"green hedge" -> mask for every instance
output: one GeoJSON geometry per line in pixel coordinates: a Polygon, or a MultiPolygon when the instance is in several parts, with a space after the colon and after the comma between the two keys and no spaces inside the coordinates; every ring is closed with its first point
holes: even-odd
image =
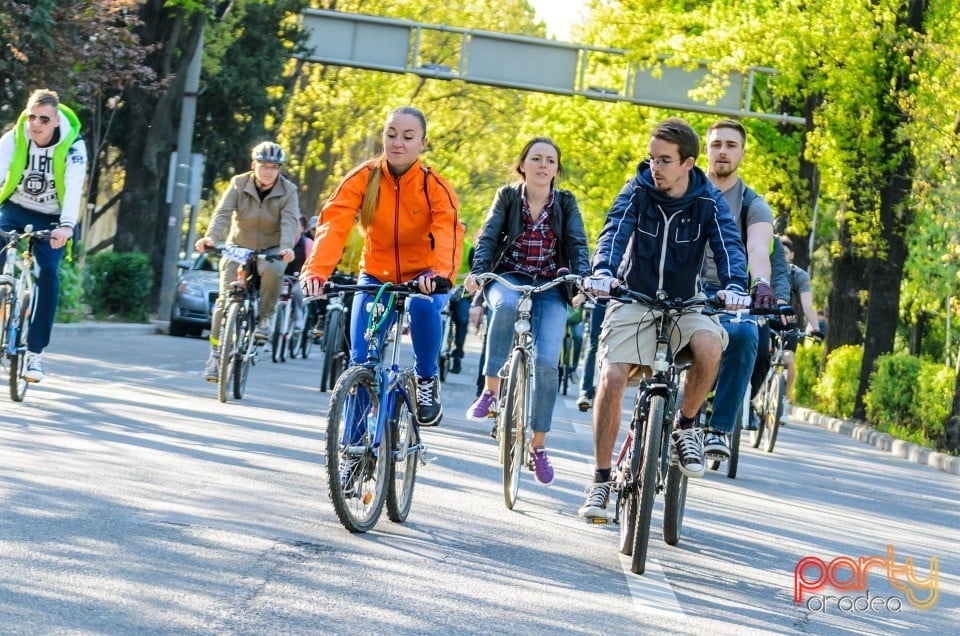
{"type": "Polygon", "coordinates": [[[68,251],[69,257],[62,260],[60,268],[60,281],[58,307],[54,322],[67,323],[82,321],[84,317],[83,306],[83,275],[77,257],[81,252],[82,247],[78,243],[74,243],[72,250],[68,251]]]}
{"type": "Polygon", "coordinates": [[[99,253],[89,258],[87,262],[85,289],[88,301],[96,317],[100,318],[111,317],[134,322],[145,322],[149,315],[146,303],[152,283],[148,255],[137,252],[119,253],[110,251],[99,253]]]}
{"type": "Polygon", "coordinates": [[[818,398],[820,409],[828,415],[843,418],[850,418],[853,413],[858,386],[863,354],[861,347],[852,345],[844,345],[832,351],[828,356],[823,374],[814,390],[818,398]]]}
{"type": "Polygon", "coordinates": [[[804,339],[796,351],[794,361],[795,378],[790,398],[793,403],[815,409],[819,408],[819,400],[815,392],[819,379],[821,362],[823,357],[823,344],[810,339],[804,339]]]}

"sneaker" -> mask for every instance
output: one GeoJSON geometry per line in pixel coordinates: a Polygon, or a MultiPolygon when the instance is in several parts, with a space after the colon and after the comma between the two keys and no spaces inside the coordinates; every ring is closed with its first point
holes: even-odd
{"type": "Polygon", "coordinates": [[[588,486],[586,490],[586,501],[580,508],[578,512],[579,516],[590,519],[597,518],[607,518],[607,514],[606,509],[608,504],[610,492],[612,488],[612,482],[602,482],[600,483],[593,483],[588,486]]]}
{"type": "Polygon", "coordinates": [[[749,419],[745,430],[750,431],[757,431],[760,426],[760,422],[759,417],[756,411],[751,404],[750,409],[749,419]]]}
{"type": "Polygon", "coordinates": [[[417,418],[420,426],[426,427],[435,426],[439,423],[442,417],[442,406],[440,400],[439,380],[435,378],[419,378],[417,381],[417,418]]]}
{"type": "Polygon", "coordinates": [[[341,457],[339,467],[339,477],[342,490],[345,498],[350,498],[356,496],[356,491],[358,479],[359,467],[361,463],[359,458],[355,457],[341,457]]]}
{"type": "Polygon", "coordinates": [[[712,429],[708,429],[704,431],[703,440],[703,453],[715,459],[723,461],[730,459],[730,451],[726,440],[726,436],[723,432],[712,429]]]}
{"type": "Polygon", "coordinates": [[[41,357],[40,353],[27,352],[26,356],[26,369],[23,377],[29,382],[37,383],[43,380],[45,376],[42,366],[41,357]]]}
{"type": "Polygon", "coordinates": [[[579,383],[579,377],[578,373],[576,369],[571,369],[568,371],[569,375],[569,382],[575,385],[579,383]]]}
{"type": "Polygon", "coordinates": [[[208,358],[205,364],[204,373],[205,381],[217,383],[219,379],[220,353],[218,346],[210,349],[210,352],[208,358]]]}
{"type": "Polygon", "coordinates": [[[535,478],[538,483],[545,486],[550,485],[554,479],[554,471],[544,447],[529,449],[529,461],[533,468],[535,478]]]}
{"type": "Polygon", "coordinates": [[[454,357],[451,364],[450,372],[454,374],[459,374],[462,370],[462,363],[460,358],[454,357]]]}
{"type": "Polygon", "coordinates": [[[270,319],[264,319],[260,320],[257,327],[254,335],[256,340],[263,341],[269,340],[272,335],[273,329],[273,321],[271,317],[270,319]]]}
{"type": "Polygon", "coordinates": [[[488,418],[495,417],[497,410],[497,399],[493,392],[489,390],[485,390],[468,409],[466,415],[467,419],[475,421],[484,421],[488,418]]]}
{"type": "Polygon", "coordinates": [[[676,461],[681,472],[688,477],[695,478],[702,477],[705,471],[703,436],[703,431],[699,427],[694,426],[687,428],[674,430],[671,435],[671,442],[672,458],[676,461]]]}
{"type": "Polygon", "coordinates": [[[591,400],[585,393],[581,393],[578,398],[576,404],[580,412],[585,412],[590,408],[591,404],[591,400]]]}
{"type": "Polygon", "coordinates": [[[495,418],[495,420],[490,432],[490,437],[495,440],[499,440],[499,425],[495,418]]]}

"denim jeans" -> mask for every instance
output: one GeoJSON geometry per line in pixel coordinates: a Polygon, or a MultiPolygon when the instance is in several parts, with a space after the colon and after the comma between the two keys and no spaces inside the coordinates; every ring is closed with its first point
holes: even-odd
{"type": "Polygon", "coordinates": [[[722,356],[719,373],[714,392],[712,416],[707,426],[730,434],[734,429],[736,416],[752,374],[757,353],[758,339],[758,329],[755,321],[751,316],[740,322],[732,322],[735,317],[728,315],[721,315],[720,320],[728,335],[729,342],[722,356]]]}
{"type": "MultiPolygon", "coordinates": [[[[554,287],[547,292],[532,294],[532,328],[535,352],[533,390],[531,409],[531,429],[535,432],[548,432],[551,427],[552,416],[558,392],[558,367],[567,313],[567,308],[559,287],[554,287]]],[[[496,282],[491,282],[484,291],[488,309],[488,321],[486,347],[483,374],[489,376],[496,376],[507,361],[511,351],[516,317],[516,304],[521,295],[496,282]]],[[[504,277],[516,284],[528,284],[530,278],[508,274],[504,277]]]]}
{"type": "Polygon", "coordinates": [[[469,313],[471,305],[471,298],[460,295],[456,300],[450,299],[450,310],[452,326],[454,333],[454,348],[453,357],[462,359],[464,355],[464,348],[469,322],[469,313]]]}
{"type": "MultiPolygon", "coordinates": [[[[60,283],[59,274],[60,263],[65,252],[65,247],[53,249],[48,240],[38,240],[33,242],[32,252],[39,269],[35,287],[36,291],[27,340],[27,351],[34,353],[42,353],[49,343],[58,304],[60,283]]],[[[48,229],[59,220],[59,216],[34,212],[8,200],[0,206],[0,229],[7,231],[16,230],[22,232],[27,225],[32,225],[34,230],[48,229]]],[[[5,245],[6,241],[0,238],[0,246],[5,245]]]]}
{"type": "MultiPolygon", "coordinates": [[[[410,335],[414,353],[416,374],[420,378],[434,378],[439,374],[438,360],[441,344],[441,312],[449,297],[449,293],[433,294],[427,298],[408,298],[406,307],[409,317],[410,335]]],[[[351,325],[351,359],[353,363],[362,363],[366,361],[368,346],[364,337],[369,313],[367,306],[373,299],[373,295],[364,293],[356,293],[353,299],[351,325]]],[[[383,283],[366,273],[361,273],[356,281],[359,286],[383,283]]],[[[381,343],[393,322],[389,319],[379,333],[381,343]]]]}
{"type": "Polygon", "coordinates": [[[596,367],[596,359],[599,339],[606,308],[606,303],[597,303],[591,311],[590,316],[590,333],[585,354],[584,365],[580,383],[580,393],[592,400],[595,396],[595,386],[594,382],[596,367]]]}

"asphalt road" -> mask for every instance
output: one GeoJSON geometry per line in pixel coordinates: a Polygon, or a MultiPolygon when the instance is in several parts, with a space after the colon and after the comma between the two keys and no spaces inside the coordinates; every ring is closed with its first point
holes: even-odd
{"type": "Polygon", "coordinates": [[[213,385],[201,380],[206,341],[124,331],[63,329],[44,355],[47,380],[31,387],[23,404],[0,399],[0,632],[95,634],[601,634],[950,634],[960,622],[960,478],[896,458],[854,440],[795,421],[782,430],[774,454],[743,448],[738,479],[714,472],[690,484],[683,537],[675,548],[659,540],[661,519],[658,499],[647,575],[635,577],[617,551],[617,526],[588,526],[575,515],[593,467],[590,421],[574,407],[574,394],[560,399],[549,443],[558,478],[551,488],[539,487],[525,474],[516,510],[504,508],[495,445],[485,424],[466,421],[463,414],[473,397],[478,344],[472,337],[464,374],[453,376],[442,390],[446,413],[441,427],[423,432],[433,461],[419,473],[410,519],[398,525],[384,518],[368,535],[351,535],[338,523],[326,493],[323,448],[327,395],[317,391],[320,355],[276,365],[266,359],[253,369],[245,399],[220,404],[213,385]],[[805,557],[803,599],[795,603],[795,568],[805,557]],[[871,557],[865,575],[860,577],[860,557],[871,557]]]}

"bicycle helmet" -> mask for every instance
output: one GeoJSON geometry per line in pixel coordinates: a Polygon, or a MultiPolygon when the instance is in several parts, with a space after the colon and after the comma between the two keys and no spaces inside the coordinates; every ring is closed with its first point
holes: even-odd
{"type": "Polygon", "coordinates": [[[252,159],[264,163],[269,163],[284,164],[286,156],[282,148],[276,143],[266,141],[260,143],[253,148],[251,155],[252,159]]]}

